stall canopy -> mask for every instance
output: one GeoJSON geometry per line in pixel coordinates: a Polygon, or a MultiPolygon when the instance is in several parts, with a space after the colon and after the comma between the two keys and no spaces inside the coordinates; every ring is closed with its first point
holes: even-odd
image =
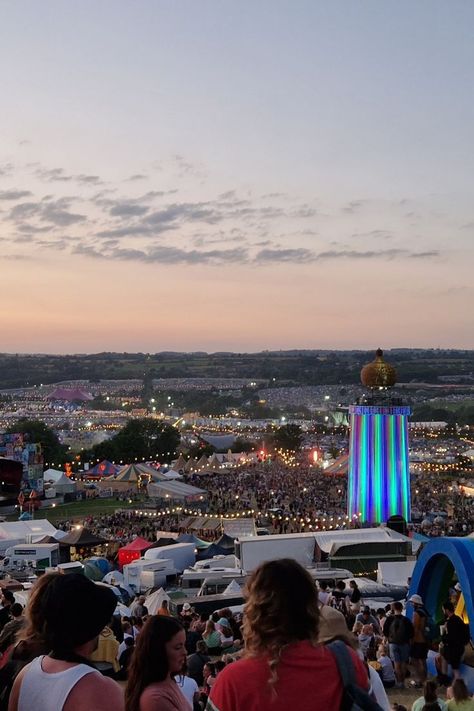
{"type": "Polygon", "coordinates": [[[77,547],[93,547],[107,543],[106,539],[98,536],[86,528],[82,527],[79,529],[75,529],[61,539],[61,543],[77,547]]]}
{"type": "Polygon", "coordinates": [[[170,601],[170,598],[163,588],[160,588],[146,597],[145,604],[147,608],[150,615],[155,615],[161,607],[164,600],[170,601]]]}
{"type": "Polygon", "coordinates": [[[222,548],[226,549],[233,552],[235,548],[235,539],[224,533],[215,543],[222,548]]]}
{"type": "Polygon", "coordinates": [[[134,560],[141,558],[143,553],[153,544],[143,538],[137,537],[131,542],[118,550],[118,560],[120,567],[122,567],[130,563],[134,560]]]}
{"type": "Polygon", "coordinates": [[[193,534],[189,533],[183,533],[178,537],[177,541],[184,543],[193,543],[197,549],[203,549],[207,548],[211,545],[210,542],[202,540],[193,534]]]}

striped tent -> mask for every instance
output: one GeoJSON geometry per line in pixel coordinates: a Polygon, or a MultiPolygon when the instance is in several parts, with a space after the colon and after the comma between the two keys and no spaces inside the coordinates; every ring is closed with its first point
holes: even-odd
{"type": "Polygon", "coordinates": [[[99,477],[115,475],[120,471],[120,467],[107,460],[103,460],[92,468],[87,472],[87,476],[94,476],[99,477]]]}
{"type": "Polygon", "coordinates": [[[117,475],[115,480],[125,482],[137,483],[143,480],[148,481],[151,477],[151,471],[149,467],[141,464],[129,464],[121,468],[117,475]]]}

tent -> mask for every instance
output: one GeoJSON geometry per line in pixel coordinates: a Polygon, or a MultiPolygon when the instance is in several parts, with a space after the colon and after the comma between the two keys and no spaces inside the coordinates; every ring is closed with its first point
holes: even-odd
{"type": "Polygon", "coordinates": [[[46,519],[35,519],[37,520],[6,522],[0,522],[0,540],[13,540],[17,543],[19,542],[24,543],[30,541],[35,542],[47,535],[56,536],[56,528],[46,519]]]}
{"type": "Polygon", "coordinates": [[[165,472],[159,472],[162,476],[162,480],[170,480],[181,479],[181,473],[180,475],[178,471],[171,469],[165,472]]]}
{"type": "Polygon", "coordinates": [[[229,549],[222,548],[215,543],[212,543],[208,548],[203,550],[199,551],[196,558],[198,560],[203,560],[212,558],[215,556],[224,555],[224,556],[229,554],[229,549]]]}
{"type": "Polygon", "coordinates": [[[129,464],[122,467],[116,477],[116,481],[129,482],[137,483],[143,479],[146,480],[150,479],[152,473],[150,468],[144,465],[140,464],[129,464]]]}
{"type": "Polygon", "coordinates": [[[63,538],[61,542],[70,546],[81,547],[95,547],[103,544],[107,542],[106,539],[96,535],[84,527],[73,530],[63,538]]]}
{"type": "Polygon", "coordinates": [[[72,402],[75,401],[91,401],[94,399],[91,394],[82,390],[78,388],[72,388],[58,387],[49,394],[46,399],[51,400],[60,400],[72,402]]]}
{"type": "Polygon", "coordinates": [[[122,567],[130,563],[134,560],[141,558],[143,552],[144,552],[153,545],[148,541],[140,537],[138,537],[118,550],[118,560],[120,567],[122,567]]]}
{"type": "Polygon", "coordinates": [[[173,466],[173,470],[177,471],[178,473],[181,471],[185,472],[184,471],[186,465],[186,461],[182,453],[181,452],[178,458],[174,463],[173,466]]]}
{"type": "Polygon", "coordinates": [[[233,552],[235,548],[235,539],[225,533],[214,543],[222,548],[226,549],[228,552],[231,551],[233,552]]]}
{"type": "Polygon", "coordinates": [[[177,480],[171,480],[169,481],[153,482],[148,485],[148,496],[151,498],[161,498],[178,499],[183,500],[188,498],[207,495],[206,490],[198,488],[177,480]]]}
{"type": "Polygon", "coordinates": [[[196,469],[197,464],[197,460],[193,458],[190,458],[186,463],[184,469],[184,473],[189,473],[195,469],[196,469]]]}
{"type": "Polygon", "coordinates": [[[242,593],[242,589],[240,585],[237,583],[235,579],[233,579],[226,588],[223,593],[225,595],[236,595],[242,593]]]}
{"type": "Polygon", "coordinates": [[[178,537],[177,541],[185,543],[193,543],[197,549],[203,549],[207,548],[211,545],[210,542],[205,541],[190,533],[183,533],[178,537]]]}
{"type": "Polygon", "coordinates": [[[160,588],[146,597],[145,601],[145,605],[147,608],[150,615],[155,615],[160,607],[162,606],[163,600],[167,600],[169,603],[170,598],[164,590],[163,588],[160,588]]]}
{"type": "Polygon", "coordinates": [[[72,493],[76,491],[76,483],[70,479],[63,473],[61,473],[61,476],[56,480],[52,483],[52,488],[56,490],[57,494],[61,494],[72,493]]]}
{"type": "Polygon", "coordinates": [[[120,467],[114,464],[107,460],[103,460],[87,472],[85,472],[86,477],[87,476],[101,477],[106,476],[114,476],[120,471],[120,467]]]}
{"type": "Polygon", "coordinates": [[[65,474],[62,470],[57,470],[50,468],[43,472],[43,477],[44,481],[50,481],[55,482],[59,479],[65,474]]]}

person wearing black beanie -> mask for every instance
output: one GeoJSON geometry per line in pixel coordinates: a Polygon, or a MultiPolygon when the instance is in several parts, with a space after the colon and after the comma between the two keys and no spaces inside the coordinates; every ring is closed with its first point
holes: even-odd
{"type": "Polygon", "coordinates": [[[92,711],[124,711],[124,702],[122,690],[114,681],[101,675],[88,659],[96,647],[99,634],[112,617],[117,601],[114,592],[105,586],[96,585],[81,574],[64,574],[51,573],[43,576],[32,593],[27,609],[27,632],[41,639],[50,652],[35,659],[23,668],[18,675],[13,686],[8,711],[92,711]]]}

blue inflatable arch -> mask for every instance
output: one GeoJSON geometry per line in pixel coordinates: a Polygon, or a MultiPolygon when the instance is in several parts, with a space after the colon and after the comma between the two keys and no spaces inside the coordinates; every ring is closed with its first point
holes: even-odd
{"type": "MultiPolygon", "coordinates": [[[[414,569],[409,591],[409,597],[413,594],[419,594],[423,599],[426,608],[433,620],[438,621],[442,619],[442,605],[449,597],[449,589],[452,585],[454,576],[459,580],[464,597],[470,628],[471,638],[474,638],[474,539],[468,538],[455,538],[443,537],[432,540],[424,547],[414,569]]],[[[410,611],[411,616],[413,608],[409,605],[410,611]]]]}

